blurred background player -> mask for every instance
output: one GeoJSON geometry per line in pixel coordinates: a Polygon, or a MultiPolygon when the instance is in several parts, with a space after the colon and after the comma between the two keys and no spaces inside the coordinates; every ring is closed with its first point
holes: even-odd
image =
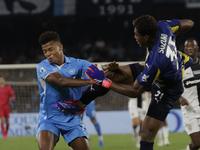
{"type": "Polygon", "coordinates": [[[158,140],[158,144],[156,145],[161,146],[166,145],[166,146],[170,145],[169,138],[169,131],[167,122],[166,119],[163,123],[163,125],[160,129],[157,134],[158,140]]]}
{"type": "Polygon", "coordinates": [[[184,92],[179,100],[180,101],[183,118],[183,121],[184,127],[187,133],[190,137],[191,141],[187,147],[186,150],[196,150],[200,148],[200,125],[199,127],[200,119],[200,101],[199,92],[200,86],[199,82],[200,78],[200,64],[198,56],[199,47],[196,39],[191,37],[186,40],[184,44],[184,52],[189,56],[193,58],[193,64],[187,69],[185,71],[183,80],[184,92]]]}
{"type": "MultiPolygon", "coordinates": [[[[85,109],[86,116],[88,116],[93,124],[98,135],[99,143],[98,147],[99,145],[99,147],[103,147],[103,138],[100,125],[96,118],[96,113],[95,104],[93,100],[92,102],[90,102],[86,107],[86,111],[85,109]]],[[[89,86],[82,86],[82,92],[84,92],[88,87],[89,86]]],[[[86,77],[88,76],[84,74],[82,77],[82,79],[89,79],[89,77],[86,77]]],[[[92,88],[92,84],[90,87],[90,90],[95,90],[92,88]]]]}
{"type": "Polygon", "coordinates": [[[5,85],[5,81],[4,77],[1,77],[0,75],[0,110],[1,126],[1,131],[4,139],[7,139],[8,137],[9,121],[10,109],[10,105],[12,105],[12,103],[15,99],[15,95],[13,90],[11,86],[9,85],[5,85]],[[4,127],[4,124],[6,124],[6,127],[4,127]]]}
{"type": "Polygon", "coordinates": [[[146,114],[147,106],[148,106],[150,102],[150,98],[148,96],[148,92],[146,92],[142,93],[138,98],[129,98],[128,105],[128,109],[130,114],[131,120],[132,118],[133,135],[133,141],[136,141],[136,147],[139,148],[140,146],[141,135],[141,131],[142,123],[144,119],[146,114]],[[139,128],[139,132],[137,132],[138,130],[138,126],[139,128]]]}

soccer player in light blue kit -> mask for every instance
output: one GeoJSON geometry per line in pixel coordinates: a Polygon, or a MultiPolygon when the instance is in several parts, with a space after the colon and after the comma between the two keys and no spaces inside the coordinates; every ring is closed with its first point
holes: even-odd
{"type": "Polygon", "coordinates": [[[175,102],[179,99],[183,91],[182,79],[183,77],[185,67],[186,68],[192,64],[192,60],[187,56],[181,52],[177,51],[175,43],[176,39],[176,35],[186,32],[191,29],[194,24],[194,22],[188,19],[182,20],[168,20],[156,21],[152,16],[148,15],[143,15],[134,20],[133,23],[135,36],[134,36],[140,47],[144,47],[147,48],[147,53],[144,70],[137,78],[132,85],[122,84],[117,83],[110,80],[104,77],[102,71],[97,70],[96,66],[92,65],[86,70],[86,74],[98,84],[111,89],[121,94],[126,95],[130,97],[135,97],[139,96],[142,92],[149,88],[151,89],[152,96],[150,105],[142,127],[142,132],[140,146],[140,150],[153,150],[153,146],[155,137],[158,131],[162,125],[167,116],[169,112],[173,107],[175,102]]]}
{"type": "MultiPolygon", "coordinates": [[[[103,138],[100,125],[96,118],[96,111],[94,101],[91,102],[87,105],[85,110],[86,114],[86,116],[88,116],[93,124],[98,135],[99,143],[98,147],[99,145],[99,147],[103,147],[103,138]]],[[[91,79],[86,75],[84,74],[82,77],[82,79],[91,79]]],[[[85,91],[88,87],[89,86],[82,86],[82,91],[85,91]]],[[[93,88],[91,84],[89,87],[92,91],[93,89],[91,88],[93,88]]]]}
{"type": "Polygon", "coordinates": [[[78,100],[82,95],[81,86],[90,85],[94,83],[92,80],[85,80],[80,78],[84,74],[87,67],[91,65],[88,61],[67,57],[63,53],[63,45],[61,44],[59,35],[55,32],[51,31],[47,31],[42,34],[39,38],[39,43],[41,44],[44,55],[47,59],[44,60],[38,64],[37,69],[37,75],[39,87],[40,95],[40,110],[38,120],[38,129],[37,134],[38,142],[38,146],[40,150],[53,150],[56,144],[59,140],[60,134],[62,135],[65,140],[72,149],[79,150],[90,150],[87,138],[88,137],[88,133],[81,120],[80,114],[76,114],[70,111],[63,112],[62,110],[58,109],[55,103],[59,101],[68,101],[74,102],[74,100],[78,100]]]}

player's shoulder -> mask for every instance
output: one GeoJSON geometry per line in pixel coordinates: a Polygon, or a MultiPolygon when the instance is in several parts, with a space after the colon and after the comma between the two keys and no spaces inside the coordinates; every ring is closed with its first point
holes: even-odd
{"type": "Polygon", "coordinates": [[[86,60],[72,57],[67,57],[71,63],[74,62],[85,62],[83,61],[89,62],[86,60]]]}
{"type": "Polygon", "coordinates": [[[50,65],[49,61],[46,59],[42,61],[37,65],[37,68],[39,68],[43,66],[47,66],[50,65]]]}

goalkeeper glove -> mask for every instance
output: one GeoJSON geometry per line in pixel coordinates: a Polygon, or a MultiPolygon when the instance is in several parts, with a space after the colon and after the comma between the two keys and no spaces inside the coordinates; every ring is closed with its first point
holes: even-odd
{"type": "Polygon", "coordinates": [[[87,76],[97,84],[102,86],[106,88],[109,88],[112,82],[110,79],[106,78],[105,77],[103,71],[101,71],[94,65],[90,65],[92,66],[89,66],[85,73],[86,73],[87,76]]]}

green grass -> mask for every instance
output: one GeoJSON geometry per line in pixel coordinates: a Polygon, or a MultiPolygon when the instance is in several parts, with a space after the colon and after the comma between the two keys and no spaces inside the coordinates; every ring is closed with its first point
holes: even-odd
{"type": "MultiPolygon", "coordinates": [[[[111,135],[103,135],[104,139],[104,147],[100,148],[98,148],[98,137],[95,135],[90,135],[91,140],[89,141],[91,150],[139,150],[139,149],[135,147],[135,143],[132,139],[132,135],[130,134],[113,134],[111,135]]],[[[6,141],[2,138],[0,138],[0,150],[38,150],[37,141],[35,136],[33,137],[9,137],[6,141]]],[[[158,147],[157,144],[157,138],[155,139],[154,150],[180,150],[185,149],[186,145],[190,142],[190,137],[185,133],[170,133],[170,141],[171,145],[169,146],[158,147]]],[[[55,150],[70,150],[70,149],[62,137],[61,137],[55,148],[55,150]]]]}

